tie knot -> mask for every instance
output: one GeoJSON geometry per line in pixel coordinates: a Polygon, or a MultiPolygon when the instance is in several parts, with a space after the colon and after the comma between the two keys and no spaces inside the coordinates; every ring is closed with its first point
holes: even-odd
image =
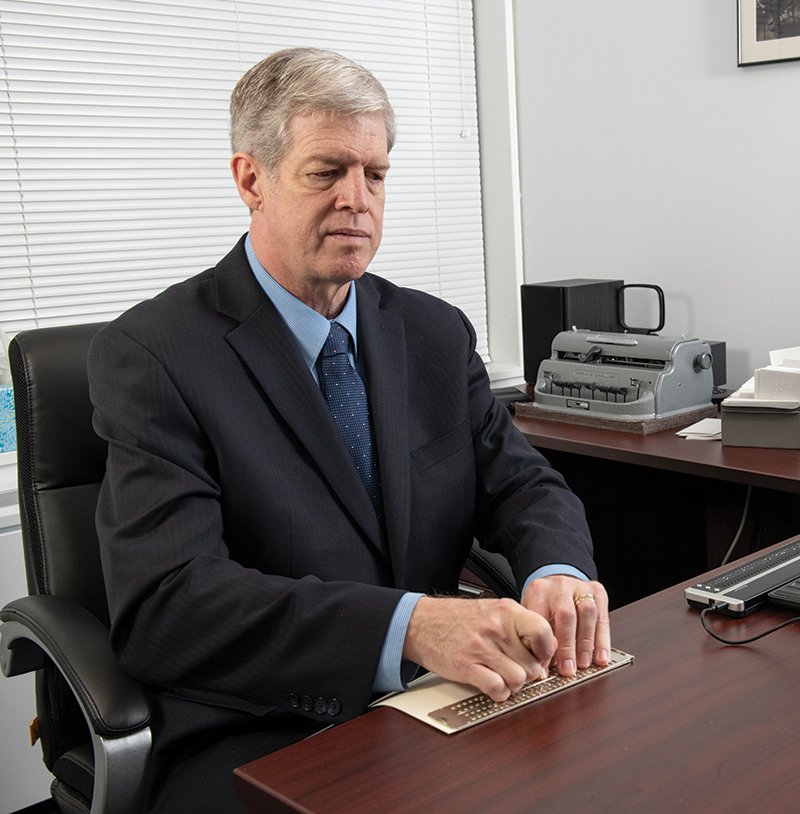
{"type": "Polygon", "coordinates": [[[332,322],[329,335],[322,349],[322,355],[326,357],[344,353],[346,354],[349,347],[350,335],[338,322],[332,322]]]}

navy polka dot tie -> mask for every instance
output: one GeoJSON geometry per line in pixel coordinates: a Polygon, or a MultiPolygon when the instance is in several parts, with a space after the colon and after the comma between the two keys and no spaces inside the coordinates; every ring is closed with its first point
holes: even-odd
{"type": "Polygon", "coordinates": [[[321,388],[334,419],[363,481],[379,517],[382,515],[382,498],[377,458],[371,425],[365,387],[358,373],[353,369],[348,356],[350,336],[346,330],[336,322],[332,322],[330,332],[321,352],[321,388]]]}

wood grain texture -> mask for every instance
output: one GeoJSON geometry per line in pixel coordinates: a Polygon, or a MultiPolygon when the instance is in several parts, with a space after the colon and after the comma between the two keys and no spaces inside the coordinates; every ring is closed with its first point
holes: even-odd
{"type": "MultiPolygon", "coordinates": [[[[800,724],[800,628],[790,626],[746,647],[723,646],[701,628],[698,611],[688,608],[681,584],[612,612],[613,645],[634,655],[636,661],[591,681],[453,735],[445,735],[393,709],[382,708],[237,770],[237,792],[254,812],[309,812],[313,814],[414,813],[426,811],[525,814],[532,812],[669,812],[749,810],[795,810],[800,724]]],[[[742,620],[714,619],[714,626],[734,638],[744,638],[789,617],[785,612],[768,610],[742,620]]]]}
{"type": "Polygon", "coordinates": [[[539,406],[531,402],[516,404],[516,415],[546,421],[551,421],[642,435],[646,435],[674,428],[685,427],[704,418],[718,416],[718,408],[712,404],[678,414],[655,418],[635,418],[615,419],[593,413],[570,413],[556,412],[539,406]]]}
{"type": "Polygon", "coordinates": [[[544,451],[550,449],[596,458],[616,461],[659,469],[800,494],[800,450],[733,447],[722,446],[719,441],[691,441],[676,435],[676,428],[644,436],[610,430],[516,416],[513,422],[533,446],[544,451]]]}

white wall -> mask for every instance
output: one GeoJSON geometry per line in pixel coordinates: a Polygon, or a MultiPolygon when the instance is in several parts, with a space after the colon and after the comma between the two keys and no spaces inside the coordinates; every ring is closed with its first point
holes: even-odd
{"type": "Polygon", "coordinates": [[[585,0],[558,5],[537,0],[515,0],[515,22],[521,173],[524,271],[526,282],[584,277],[655,283],[665,290],[667,321],[662,333],[727,341],[728,387],[737,386],[752,375],[753,368],[768,363],[768,350],[800,344],[800,61],[737,68],[737,14],[733,0],[619,0],[611,4],[585,0]]]}

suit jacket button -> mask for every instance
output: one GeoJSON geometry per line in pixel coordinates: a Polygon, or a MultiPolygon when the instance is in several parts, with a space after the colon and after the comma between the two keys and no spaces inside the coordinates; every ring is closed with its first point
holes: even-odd
{"type": "Polygon", "coordinates": [[[327,711],[329,715],[334,716],[338,715],[341,711],[341,704],[339,700],[333,697],[328,703],[327,707],[327,711]]]}
{"type": "Polygon", "coordinates": [[[314,707],[314,703],[312,698],[308,695],[304,695],[301,700],[301,705],[303,710],[307,711],[311,711],[314,707]]]}
{"type": "Polygon", "coordinates": [[[300,699],[298,695],[294,693],[290,693],[287,698],[287,700],[291,707],[297,709],[300,705],[300,699]]]}
{"type": "Polygon", "coordinates": [[[315,702],[314,709],[320,715],[324,714],[327,710],[328,705],[326,699],[322,697],[318,697],[315,702]]]}

